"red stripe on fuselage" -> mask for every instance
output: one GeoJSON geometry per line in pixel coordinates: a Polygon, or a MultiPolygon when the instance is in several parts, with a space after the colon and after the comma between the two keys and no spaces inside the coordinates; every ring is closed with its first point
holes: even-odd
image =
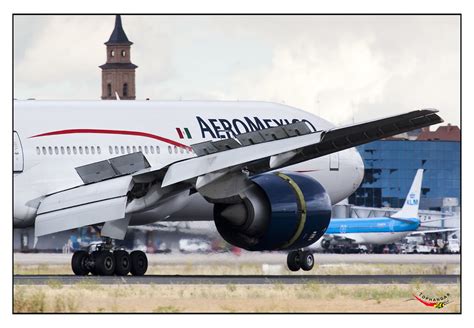
{"type": "Polygon", "coordinates": [[[72,134],[104,134],[123,135],[127,135],[145,137],[157,140],[179,147],[191,150],[191,147],[188,146],[167,138],[144,132],[137,131],[117,130],[93,129],[70,129],[68,130],[62,130],[49,132],[32,136],[30,138],[59,135],[72,134]]]}

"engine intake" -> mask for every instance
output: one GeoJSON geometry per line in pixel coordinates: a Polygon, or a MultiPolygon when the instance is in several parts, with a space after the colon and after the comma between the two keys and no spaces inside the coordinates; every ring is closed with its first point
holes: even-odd
{"type": "Polygon", "coordinates": [[[216,203],[214,207],[214,218],[217,230],[226,241],[233,245],[252,251],[297,249],[309,246],[322,237],[328,226],[331,216],[331,204],[329,196],[321,184],[316,180],[306,175],[294,173],[285,173],[277,172],[263,174],[251,178],[253,185],[241,197],[241,201],[233,204],[216,203]]]}

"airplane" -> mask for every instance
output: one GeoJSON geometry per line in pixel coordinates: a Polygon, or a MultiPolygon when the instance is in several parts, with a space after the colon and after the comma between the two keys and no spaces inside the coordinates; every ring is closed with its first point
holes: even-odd
{"type": "Polygon", "coordinates": [[[250,251],[277,250],[289,251],[287,261],[291,270],[311,270],[314,264],[313,252],[303,249],[318,240],[326,233],[331,217],[331,206],[352,194],[361,183],[364,172],[363,162],[355,146],[415,129],[443,122],[434,109],[424,109],[362,123],[338,127],[319,117],[290,106],[268,102],[246,101],[61,101],[15,100],[14,105],[13,157],[14,183],[14,213],[13,224],[15,228],[34,227],[36,237],[89,225],[100,231],[103,243],[74,253],[71,260],[72,271],[77,275],[144,275],[148,266],[146,254],[140,251],[129,252],[114,246],[114,240],[123,240],[129,226],[144,225],[162,221],[197,220],[213,220],[220,235],[230,244],[250,251]]]}
{"type": "Polygon", "coordinates": [[[422,225],[418,215],[423,174],[423,169],[418,169],[401,210],[388,217],[360,218],[332,218],[324,236],[319,242],[314,244],[314,247],[321,247],[328,250],[332,244],[342,241],[347,241],[353,244],[378,245],[387,245],[401,240],[409,235],[434,233],[454,231],[458,229],[441,229],[419,230],[422,225]]]}

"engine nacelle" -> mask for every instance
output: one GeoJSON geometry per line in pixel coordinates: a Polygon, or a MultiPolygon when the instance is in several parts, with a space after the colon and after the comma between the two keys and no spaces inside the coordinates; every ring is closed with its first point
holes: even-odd
{"type": "Polygon", "coordinates": [[[227,242],[238,247],[253,251],[298,249],[309,246],[323,236],[329,224],[331,216],[331,202],[329,196],[321,184],[316,180],[306,175],[294,173],[285,173],[278,172],[262,174],[251,178],[253,185],[241,197],[241,202],[222,203],[214,204],[214,219],[218,231],[227,242]]]}

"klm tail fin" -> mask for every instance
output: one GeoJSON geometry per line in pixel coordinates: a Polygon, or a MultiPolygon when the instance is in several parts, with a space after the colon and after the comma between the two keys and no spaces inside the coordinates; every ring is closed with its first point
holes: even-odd
{"type": "Polygon", "coordinates": [[[406,198],[404,205],[400,211],[391,216],[393,218],[418,218],[418,213],[420,198],[422,181],[423,173],[423,169],[418,169],[409,192],[406,198]]]}

